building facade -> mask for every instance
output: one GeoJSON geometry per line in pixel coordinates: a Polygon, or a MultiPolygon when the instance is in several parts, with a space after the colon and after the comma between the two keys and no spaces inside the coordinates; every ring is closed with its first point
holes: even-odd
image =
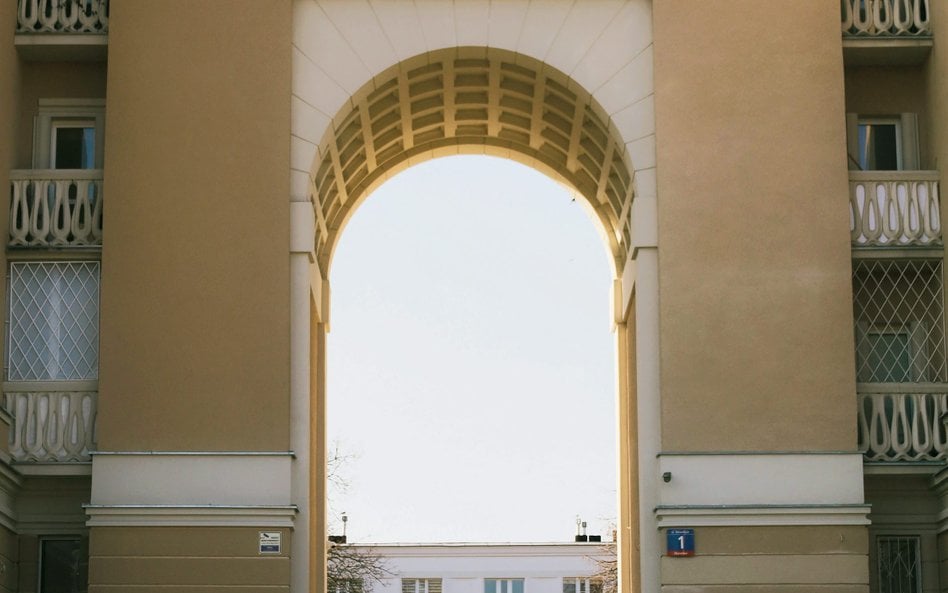
{"type": "Polygon", "coordinates": [[[615,560],[613,543],[507,543],[489,544],[463,543],[439,544],[360,544],[347,546],[353,553],[381,559],[387,572],[379,581],[359,579],[339,583],[339,592],[360,591],[370,593],[602,593],[611,561],[615,560]]]}
{"type": "Polygon", "coordinates": [[[9,181],[10,206],[0,212],[7,239],[2,430],[10,448],[0,453],[0,586],[10,591],[323,591],[325,587],[325,338],[330,319],[329,271],[334,247],[353,211],[384,179],[424,159],[477,152],[518,160],[570,185],[588,202],[613,257],[620,473],[618,553],[623,591],[948,592],[944,413],[948,407],[940,169],[948,161],[947,4],[930,0],[803,0],[796,2],[653,0],[162,0],[8,0],[0,9],[0,174],[9,181]],[[668,529],[694,529],[695,556],[675,558],[665,549],[668,529]]]}

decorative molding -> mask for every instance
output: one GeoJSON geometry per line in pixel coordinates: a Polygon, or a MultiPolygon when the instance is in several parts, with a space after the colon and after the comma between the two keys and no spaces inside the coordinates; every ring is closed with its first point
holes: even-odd
{"type": "Polygon", "coordinates": [[[208,505],[225,507],[249,505],[258,506],[291,505],[291,468],[294,462],[292,454],[287,452],[98,452],[93,457],[91,503],[96,506],[135,505],[208,505]]]}
{"type": "Polygon", "coordinates": [[[15,470],[24,476],[44,476],[73,477],[82,476],[87,477],[92,475],[92,462],[37,463],[26,462],[18,463],[14,462],[13,466],[15,470]]]}
{"type": "Polygon", "coordinates": [[[295,457],[295,451],[91,451],[90,456],[191,456],[203,456],[226,457],[230,456],[245,457],[252,457],[256,456],[265,457],[271,456],[282,457],[295,457]]]}
{"type": "Polygon", "coordinates": [[[728,526],[784,526],[829,525],[867,525],[871,523],[868,517],[872,505],[860,504],[858,505],[720,505],[716,506],[682,505],[659,506],[654,510],[659,528],[678,527],[728,526]]]}
{"type": "Polygon", "coordinates": [[[746,505],[856,505],[864,503],[863,458],[859,452],[807,453],[741,453],[700,454],[660,454],[658,475],[670,474],[670,480],[661,486],[661,505],[671,506],[746,505]]]}
{"type": "Polygon", "coordinates": [[[170,527],[280,527],[293,528],[298,508],[294,505],[256,505],[238,506],[196,505],[104,505],[88,504],[83,506],[88,517],[87,527],[149,527],[153,526],[170,527]]]}

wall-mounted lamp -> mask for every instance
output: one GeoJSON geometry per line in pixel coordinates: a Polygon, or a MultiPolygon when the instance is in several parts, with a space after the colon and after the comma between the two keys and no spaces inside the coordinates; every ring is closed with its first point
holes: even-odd
{"type": "Polygon", "coordinates": [[[671,481],[672,477],[672,473],[670,472],[665,472],[662,474],[662,478],[665,483],[669,483],[671,481]]]}

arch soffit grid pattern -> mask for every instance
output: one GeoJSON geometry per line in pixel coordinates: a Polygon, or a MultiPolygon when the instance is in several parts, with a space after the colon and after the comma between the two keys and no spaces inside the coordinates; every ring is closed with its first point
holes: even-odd
{"type": "Polygon", "coordinates": [[[563,73],[531,57],[501,49],[468,47],[438,50],[408,59],[387,69],[354,94],[327,129],[316,154],[310,176],[311,197],[316,217],[315,253],[320,269],[327,273],[337,238],[359,202],[391,175],[423,160],[447,155],[480,153],[512,158],[574,187],[592,207],[604,230],[614,262],[615,274],[621,273],[631,246],[630,212],[634,195],[633,169],[619,133],[604,110],[589,93],[563,73]]]}

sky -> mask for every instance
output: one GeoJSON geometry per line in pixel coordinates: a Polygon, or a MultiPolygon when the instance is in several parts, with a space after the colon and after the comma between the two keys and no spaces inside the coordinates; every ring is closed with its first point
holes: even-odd
{"type": "Polygon", "coordinates": [[[331,266],[331,324],[327,346],[328,440],[345,460],[334,470],[347,486],[330,486],[330,525],[345,511],[349,542],[539,542],[572,540],[577,514],[589,523],[589,532],[609,538],[616,515],[616,392],[614,335],[610,326],[610,264],[601,232],[573,191],[534,170],[509,160],[483,156],[454,156],[427,161],[394,176],[366,199],[343,232],[331,266]]]}

